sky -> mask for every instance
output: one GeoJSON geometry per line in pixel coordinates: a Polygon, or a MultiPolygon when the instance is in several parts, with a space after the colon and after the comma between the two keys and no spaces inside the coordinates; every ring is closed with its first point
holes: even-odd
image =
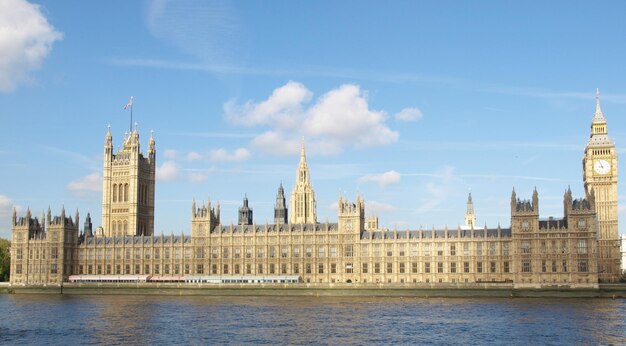
{"type": "MultiPolygon", "coordinates": [[[[619,155],[624,156],[626,137],[626,46],[625,1],[538,1],[400,1],[389,3],[370,1],[148,1],[48,1],[0,0],[0,237],[9,238],[12,208],[22,216],[28,207],[37,215],[47,208],[92,214],[94,227],[101,225],[101,203],[103,146],[108,124],[117,149],[130,125],[130,113],[122,108],[133,95],[133,121],[137,122],[144,153],[153,129],[157,151],[155,234],[189,233],[192,198],[222,203],[222,224],[237,223],[237,209],[247,194],[257,223],[272,222],[277,188],[282,182],[288,198],[295,180],[301,140],[305,140],[311,180],[316,194],[318,221],[336,222],[338,195],[354,200],[358,192],[365,198],[367,215],[377,215],[381,226],[400,230],[462,225],[468,193],[472,193],[478,226],[510,226],[510,194],[514,187],[519,197],[529,198],[537,187],[541,217],[563,216],[563,192],[570,186],[574,196],[583,196],[582,158],[595,108],[595,89],[600,88],[602,108],[619,155]]],[[[626,217],[626,188],[619,182],[619,217],[626,217]]],[[[625,234],[626,222],[620,222],[620,233],[625,234]]]]}

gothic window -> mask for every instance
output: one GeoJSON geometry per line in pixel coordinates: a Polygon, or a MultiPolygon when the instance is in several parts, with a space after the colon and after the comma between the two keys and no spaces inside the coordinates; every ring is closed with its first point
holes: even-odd
{"type": "Polygon", "coordinates": [[[587,260],[582,260],[580,261],[579,262],[579,272],[583,272],[583,273],[588,271],[587,260]]]}
{"type": "Polygon", "coordinates": [[[129,184],[125,184],[124,187],[124,201],[127,202],[128,200],[128,194],[129,188],[129,184]]]}
{"type": "Polygon", "coordinates": [[[528,231],[529,229],[529,222],[526,220],[525,219],[522,223],[522,230],[524,231],[528,231]]]}
{"type": "Polygon", "coordinates": [[[530,241],[528,240],[523,240],[522,243],[522,253],[527,254],[529,254],[531,251],[530,245],[530,241]]]}
{"type": "Polygon", "coordinates": [[[118,185],[119,190],[118,195],[118,201],[121,202],[123,201],[123,185],[121,184],[118,185]]]}
{"type": "Polygon", "coordinates": [[[585,239],[580,239],[578,242],[578,254],[587,254],[587,240],[585,239]]]}
{"type": "Polygon", "coordinates": [[[117,202],[117,186],[115,183],[113,186],[113,202],[117,202]]]}
{"type": "Polygon", "coordinates": [[[504,244],[503,242],[503,255],[505,256],[509,256],[510,243],[509,242],[505,242],[504,244]]]}
{"type": "Polygon", "coordinates": [[[526,273],[530,273],[531,271],[531,262],[528,260],[522,262],[522,272],[526,273]]]}
{"type": "Polygon", "coordinates": [[[123,230],[125,234],[126,234],[126,233],[128,230],[128,222],[125,220],[123,223],[123,230]]]}
{"type": "Polygon", "coordinates": [[[363,274],[367,274],[368,272],[368,263],[362,263],[362,272],[363,274]]]}
{"type": "Polygon", "coordinates": [[[585,219],[581,219],[583,218],[579,219],[578,224],[578,228],[580,229],[584,229],[586,225],[585,219]]]}

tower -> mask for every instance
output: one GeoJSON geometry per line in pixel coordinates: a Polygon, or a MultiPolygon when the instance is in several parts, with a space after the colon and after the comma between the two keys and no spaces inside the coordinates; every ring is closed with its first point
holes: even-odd
{"type": "Polygon", "coordinates": [[[288,224],[288,211],[286,207],[286,201],[284,193],[284,189],[281,182],[279,187],[276,199],[276,202],[274,210],[274,223],[278,225],[281,224],[288,224]]]}
{"type": "Polygon", "coordinates": [[[584,152],[583,162],[583,180],[586,193],[595,195],[595,206],[598,223],[598,234],[599,248],[598,271],[599,280],[611,282],[618,280],[619,271],[618,196],[617,186],[618,170],[618,160],[614,143],[608,135],[607,126],[600,104],[599,91],[596,91],[596,109],[592,120],[590,137],[584,152]]]}
{"type": "Polygon", "coordinates": [[[306,160],[305,149],[303,139],[301,149],[301,155],[296,177],[296,182],[293,189],[290,202],[290,208],[291,212],[289,216],[289,222],[293,224],[313,223],[313,224],[317,222],[316,215],[316,203],[313,188],[310,182],[309,172],[306,160]]]}
{"type": "Polygon", "coordinates": [[[365,206],[363,198],[357,194],[355,203],[351,203],[340,195],[338,201],[338,219],[340,232],[345,233],[355,233],[359,234],[365,230],[365,206]]]}
{"type": "Polygon", "coordinates": [[[85,238],[86,237],[92,237],[93,235],[93,227],[89,211],[85,220],[83,230],[85,238]]]}
{"type": "Polygon", "coordinates": [[[243,200],[243,205],[239,209],[238,225],[251,225],[253,221],[253,212],[252,208],[249,207],[248,202],[247,196],[245,196],[243,200]]]}
{"type": "Polygon", "coordinates": [[[102,226],[106,237],[119,236],[152,235],[154,231],[154,206],[155,184],[156,156],[155,142],[151,131],[148,149],[146,158],[141,151],[136,123],[133,132],[125,135],[122,148],[115,153],[113,151],[113,141],[109,126],[105,139],[104,152],[102,217],[102,226]]]}
{"type": "Polygon", "coordinates": [[[470,192],[468,197],[466,213],[465,214],[465,225],[469,227],[474,228],[476,225],[476,217],[474,211],[473,203],[472,199],[471,192],[470,192]]]}

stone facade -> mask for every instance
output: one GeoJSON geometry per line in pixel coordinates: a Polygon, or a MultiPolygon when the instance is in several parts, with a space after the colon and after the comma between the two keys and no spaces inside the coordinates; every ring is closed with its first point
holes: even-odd
{"type": "MultiPolygon", "coordinates": [[[[464,225],[452,228],[391,230],[379,227],[377,217],[365,218],[365,200],[358,194],[353,202],[339,196],[337,223],[316,223],[315,201],[303,144],[289,211],[286,207],[282,183],[276,198],[275,224],[255,224],[251,209],[245,197],[237,225],[223,225],[220,219],[220,205],[207,200],[200,205],[191,202],[191,235],[152,236],[152,214],[142,212],[139,186],[146,184],[148,206],[153,209],[155,141],[151,138],[147,159],[140,156],[136,130],[115,156],[105,155],[105,186],[129,186],[129,204],[135,205],[136,213],[118,214],[112,211],[117,207],[112,188],[103,192],[107,217],[103,233],[92,234],[89,216],[83,233],[79,235],[78,212],[74,219],[66,217],[64,210],[59,217],[43,216],[35,219],[28,210],[26,216],[18,219],[14,211],[11,280],[13,284],[56,284],[72,275],[98,275],[111,277],[117,275],[183,276],[294,275],[306,283],[403,284],[432,284],[511,283],[517,287],[598,287],[598,280],[611,266],[602,269],[603,240],[613,234],[598,226],[599,204],[607,208],[617,204],[616,194],[606,192],[602,186],[617,180],[615,149],[598,154],[595,146],[588,145],[584,163],[586,169],[602,155],[609,155],[614,171],[600,174],[585,170],[586,197],[574,200],[570,188],[566,190],[563,199],[563,218],[541,219],[539,211],[539,194],[535,189],[530,200],[520,199],[514,190],[511,195],[511,227],[476,228],[476,215],[470,194],[468,199],[464,225]],[[130,222],[134,217],[138,228],[133,231],[108,228],[118,216],[130,222]],[[123,171],[131,166],[139,172],[131,180],[112,173],[123,171]],[[114,169],[109,166],[127,154],[129,158],[114,169]],[[146,165],[133,166],[133,157],[146,165]]],[[[109,131],[105,147],[113,151],[109,131]]],[[[604,220],[616,226],[616,219],[604,220]]]]}
{"type": "Polygon", "coordinates": [[[122,148],[114,153],[112,136],[109,128],[105,138],[104,153],[102,214],[102,227],[98,233],[107,237],[118,236],[150,235],[154,234],[154,204],[155,186],[156,152],[154,139],[152,133],[149,141],[147,157],[144,157],[140,149],[139,136],[137,128],[131,133],[125,135],[122,148]]]}
{"type": "Polygon", "coordinates": [[[596,210],[598,222],[599,255],[598,262],[599,279],[604,282],[614,282],[619,279],[620,263],[618,221],[618,186],[617,182],[618,174],[618,159],[613,140],[608,135],[607,123],[600,106],[599,93],[596,94],[596,108],[592,122],[590,138],[584,152],[583,163],[583,177],[586,194],[594,193],[596,200],[596,210]]]}

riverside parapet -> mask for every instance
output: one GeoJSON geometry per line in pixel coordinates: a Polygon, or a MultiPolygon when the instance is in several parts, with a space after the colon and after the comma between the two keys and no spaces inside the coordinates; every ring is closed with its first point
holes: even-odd
{"type": "Polygon", "coordinates": [[[446,298],[498,297],[503,298],[528,297],[547,298],[626,298],[626,284],[614,284],[600,285],[599,289],[554,287],[534,288],[515,288],[509,284],[446,285],[423,285],[415,286],[393,285],[294,284],[175,284],[123,283],[89,284],[68,283],[61,285],[34,286],[0,285],[0,293],[27,294],[107,295],[167,295],[192,296],[196,295],[213,296],[315,296],[340,297],[344,296],[355,297],[418,297],[427,298],[431,297],[446,298]]]}

